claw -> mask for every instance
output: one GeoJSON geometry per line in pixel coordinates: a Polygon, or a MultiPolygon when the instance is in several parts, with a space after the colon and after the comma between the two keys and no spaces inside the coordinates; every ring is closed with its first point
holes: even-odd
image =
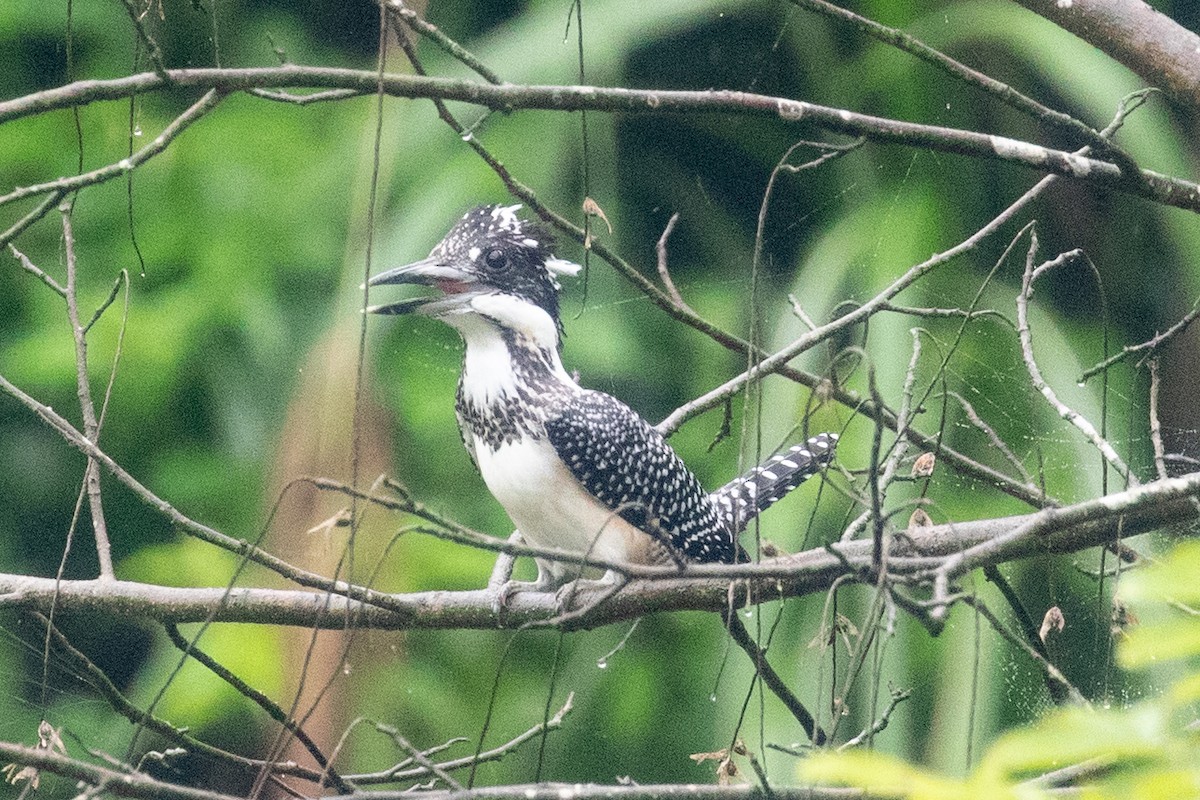
{"type": "Polygon", "coordinates": [[[544,581],[541,574],[537,581],[524,581],[508,580],[496,587],[492,602],[493,615],[500,616],[507,607],[509,599],[515,594],[521,592],[539,592],[544,593],[549,591],[553,588],[549,581],[544,581]]]}
{"type": "Polygon", "coordinates": [[[600,579],[577,578],[563,585],[556,591],[556,616],[563,616],[569,613],[576,594],[581,590],[585,591],[594,590],[603,591],[606,596],[616,593],[627,581],[626,577],[609,569],[600,579]]]}

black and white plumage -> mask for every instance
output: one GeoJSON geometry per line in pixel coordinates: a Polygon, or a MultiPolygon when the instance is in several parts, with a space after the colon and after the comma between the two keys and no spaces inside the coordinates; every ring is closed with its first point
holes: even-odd
{"type": "MultiPolygon", "coordinates": [[[[607,561],[651,564],[681,561],[730,563],[745,557],[736,540],[749,519],[826,465],[833,455],[837,434],[817,435],[710,495],[654,428],[622,402],[604,393],[583,389],[565,372],[559,354],[561,339],[557,276],[577,274],[579,266],[553,256],[551,238],[540,226],[517,217],[518,206],[481,206],[467,213],[424,260],[374,276],[370,286],[411,283],[435,286],[442,294],[372,307],[371,312],[386,314],[421,313],[457,328],[467,343],[455,407],[463,439],[487,485],[529,543],[576,552],[607,561]]],[[[539,559],[538,588],[559,586],[579,573],[573,565],[539,559]]]]}

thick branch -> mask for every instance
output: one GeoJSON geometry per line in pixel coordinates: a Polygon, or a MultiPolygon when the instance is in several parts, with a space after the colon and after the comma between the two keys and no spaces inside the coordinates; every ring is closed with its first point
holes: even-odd
{"type": "Polygon", "coordinates": [[[619,113],[725,113],[772,118],[874,140],[1015,163],[1042,172],[1084,180],[1193,211],[1200,211],[1200,185],[1143,169],[1138,182],[1130,182],[1116,164],[1000,136],[872,116],[792,99],[725,90],[709,91],[640,90],[610,87],[497,85],[437,77],[393,74],[381,77],[373,71],[286,65],[272,68],[168,70],[169,81],[152,72],[110,80],[86,80],[0,103],[0,123],[36,114],[178,86],[219,90],[223,92],[257,90],[267,88],[340,88],[367,94],[381,90],[396,97],[456,100],[507,112],[519,108],[567,111],[586,110],[619,113]]]}
{"type": "MultiPolygon", "coordinates": [[[[388,595],[387,609],[314,592],[239,588],[226,593],[224,588],[183,589],[127,582],[68,581],[0,574],[0,606],[47,609],[57,595],[58,614],[93,610],[178,624],[205,620],[343,628],[348,603],[360,626],[387,629],[493,629],[549,620],[561,613],[553,593],[522,592],[511,597],[501,619],[493,611],[494,593],[484,590],[388,595]]],[[[915,538],[895,537],[887,559],[891,575],[934,571],[954,578],[968,569],[1046,554],[1073,552],[1170,525],[1188,523],[1198,519],[1192,499],[1200,496],[1200,473],[1191,473],[1071,506],[1025,515],[934,526],[915,538]]],[[[731,582],[737,605],[756,597],[793,597],[822,592],[847,571],[866,576],[870,570],[872,542],[865,539],[747,565],[692,565],[682,577],[673,567],[662,568],[654,577],[629,581],[622,591],[571,623],[573,627],[592,628],[657,612],[687,609],[721,611],[729,605],[731,582]]],[[[594,602],[603,589],[579,588],[574,604],[581,609],[594,602]]]]}
{"type": "Polygon", "coordinates": [[[1022,5],[1076,35],[1134,71],[1148,83],[1161,89],[1175,102],[1200,111],[1200,37],[1140,0],[1091,0],[1069,3],[1058,0],[1016,0],[1022,5]]]}
{"type": "MultiPolygon", "coordinates": [[[[481,787],[460,792],[448,791],[421,792],[418,796],[425,800],[868,800],[881,795],[869,794],[858,788],[790,787],[747,785],[663,784],[651,785],[631,783],[616,785],[548,783],[481,787]]],[[[411,800],[413,792],[394,790],[370,793],[371,800],[411,800]]],[[[359,800],[362,795],[327,798],[329,800],[359,800]]]]}

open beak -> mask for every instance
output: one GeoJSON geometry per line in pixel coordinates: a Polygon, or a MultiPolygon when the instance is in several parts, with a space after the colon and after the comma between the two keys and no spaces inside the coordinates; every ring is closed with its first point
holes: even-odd
{"type": "Polygon", "coordinates": [[[474,278],[469,274],[431,256],[417,262],[385,271],[369,279],[368,285],[372,287],[397,284],[415,284],[435,287],[441,291],[442,295],[416,298],[385,304],[371,306],[366,309],[368,313],[395,315],[415,312],[435,316],[458,307],[469,299],[474,278]]]}

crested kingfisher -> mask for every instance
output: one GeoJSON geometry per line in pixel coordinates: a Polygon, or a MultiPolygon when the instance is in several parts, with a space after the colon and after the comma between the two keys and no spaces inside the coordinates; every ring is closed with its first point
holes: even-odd
{"type": "MultiPolygon", "coordinates": [[[[559,308],[559,277],[576,275],[580,266],[554,256],[552,236],[539,224],[518,217],[519,206],[482,205],[466,213],[424,259],[374,275],[368,285],[417,284],[437,288],[437,295],[373,306],[367,310],[379,314],[422,314],[454,327],[466,342],[455,412],[462,438],[488,489],[506,511],[526,542],[609,561],[639,564],[748,561],[736,538],[750,520],[831,461],[838,437],[833,433],[819,434],[777,456],[716,491],[708,493],[665,440],[646,420],[610,394],[582,388],[564,368],[560,357],[562,326],[559,308]]],[[[511,588],[555,589],[580,575],[578,565],[537,558],[538,578],[534,584],[510,584],[511,588]]]]}

